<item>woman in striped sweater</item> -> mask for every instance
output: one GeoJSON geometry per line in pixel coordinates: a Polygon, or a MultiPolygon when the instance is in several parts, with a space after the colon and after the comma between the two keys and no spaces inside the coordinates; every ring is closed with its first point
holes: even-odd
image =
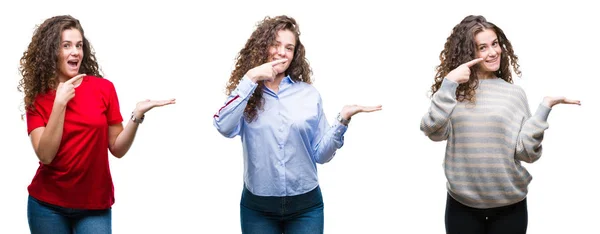
{"type": "Polygon", "coordinates": [[[447,233],[525,233],[527,228],[527,212],[526,201],[527,189],[532,177],[522,165],[520,161],[531,163],[540,158],[542,150],[541,142],[544,132],[548,127],[547,118],[552,107],[557,104],[580,104],[579,101],[567,99],[563,97],[545,97],[532,116],[525,93],[519,86],[513,84],[511,70],[520,77],[519,63],[510,42],[501,29],[481,16],[466,16],[453,30],[440,54],[441,63],[437,68],[435,82],[432,86],[432,102],[428,111],[422,119],[420,129],[433,141],[447,140],[447,144],[444,165],[448,191],[445,220],[447,233]]]}

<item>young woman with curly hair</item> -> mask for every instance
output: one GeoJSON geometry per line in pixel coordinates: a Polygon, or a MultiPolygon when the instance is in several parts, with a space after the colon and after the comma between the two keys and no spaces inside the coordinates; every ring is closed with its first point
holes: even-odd
{"type": "Polygon", "coordinates": [[[46,20],[35,30],[32,40],[20,61],[20,70],[22,77],[19,88],[25,95],[24,99],[27,123],[27,129],[34,150],[40,162],[36,173],[29,187],[28,210],[28,220],[31,233],[111,233],[111,207],[114,202],[114,191],[109,167],[108,150],[119,159],[124,156],[132,144],[138,127],[144,118],[144,114],[152,108],[175,103],[175,99],[160,101],[145,100],[137,104],[127,125],[123,128],[118,99],[113,83],[102,77],[94,52],[79,21],[71,16],[56,16],[46,20]]]}
{"type": "Polygon", "coordinates": [[[544,132],[548,127],[547,118],[552,107],[557,104],[580,104],[580,102],[562,97],[544,97],[535,114],[531,115],[526,96],[522,88],[513,84],[511,69],[520,77],[518,59],[509,40],[501,29],[481,16],[468,16],[455,26],[440,55],[441,64],[437,68],[437,72],[432,90],[432,105],[422,119],[420,129],[433,141],[447,140],[447,144],[444,165],[448,191],[445,220],[447,233],[525,233],[527,228],[527,210],[526,201],[527,189],[532,177],[522,165],[520,161],[531,163],[539,159],[542,151],[541,143],[544,132]]]}
{"type": "Polygon", "coordinates": [[[305,49],[299,38],[300,31],[295,19],[285,16],[278,16],[273,18],[267,17],[259,23],[244,47],[239,53],[235,68],[231,74],[227,87],[228,97],[224,105],[214,116],[214,125],[221,134],[230,138],[241,135],[244,155],[244,186],[240,205],[241,227],[243,233],[323,233],[324,214],[322,198],[318,183],[316,163],[325,163],[331,160],[336,152],[343,144],[343,137],[350,119],[355,113],[379,111],[381,106],[368,107],[355,105],[345,106],[331,128],[323,112],[320,94],[311,84],[311,69],[305,56],[305,49]]]}

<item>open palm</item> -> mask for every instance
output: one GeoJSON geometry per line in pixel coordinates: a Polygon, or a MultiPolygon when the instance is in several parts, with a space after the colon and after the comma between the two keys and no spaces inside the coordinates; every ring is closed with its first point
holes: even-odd
{"type": "Polygon", "coordinates": [[[555,105],[560,104],[572,104],[581,105],[580,101],[578,100],[572,100],[561,96],[557,96],[553,97],[548,96],[544,98],[543,102],[546,106],[551,108],[555,105]]]}
{"type": "Polygon", "coordinates": [[[351,105],[345,105],[340,113],[344,119],[349,119],[356,114],[362,112],[367,112],[365,113],[371,112],[378,111],[382,109],[382,105],[374,106],[369,106],[351,105]]]}
{"type": "Polygon", "coordinates": [[[136,108],[137,111],[142,115],[155,107],[165,106],[166,105],[175,104],[175,99],[163,100],[150,100],[148,99],[137,103],[136,108]]]}

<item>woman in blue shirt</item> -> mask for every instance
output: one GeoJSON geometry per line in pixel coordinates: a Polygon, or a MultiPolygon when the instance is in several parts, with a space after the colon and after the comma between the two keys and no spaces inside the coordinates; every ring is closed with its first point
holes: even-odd
{"type": "Polygon", "coordinates": [[[244,187],[240,207],[242,233],[322,233],[324,220],[323,211],[323,203],[318,183],[316,163],[322,164],[331,160],[336,152],[343,144],[343,135],[352,116],[361,112],[371,112],[381,110],[381,106],[368,107],[355,105],[344,106],[333,126],[330,126],[323,112],[320,94],[311,84],[311,69],[305,56],[305,49],[299,38],[300,30],[294,19],[286,16],[267,17],[260,23],[237,56],[235,68],[231,74],[227,87],[228,98],[224,105],[214,116],[214,125],[221,134],[230,138],[241,135],[244,157],[244,187]]]}

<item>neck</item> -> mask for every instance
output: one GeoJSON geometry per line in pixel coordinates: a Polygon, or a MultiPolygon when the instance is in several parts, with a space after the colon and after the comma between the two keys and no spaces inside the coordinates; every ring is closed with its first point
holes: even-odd
{"type": "MultiPolygon", "coordinates": [[[[71,79],[72,78],[68,78],[60,74],[55,78],[59,83],[63,83],[71,79]]],[[[80,79],[76,81],[72,84],[76,87],[77,87],[82,83],[83,79],[80,79]]]]}
{"type": "Polygon", "coordinates": [[[273,81],[264,81],[264,85],[275,92],[278,92],[278,88],[281,82],[285,76],[284,73],[280,73],[279,75],[278,73],[273,81]]]}
{"type": "Polygon", "coordinates": [[[56,78],[57,81],[63,83],[61,82],[65,82],[69,79],[67,78],[62,75],[58,75],[56,78]]]}
{"type": "Polygon", "coordinates": [[[495,74],[492,72],[478,72],[477,75],[478,79],[482,80],[483,79],[491,79],[496,78],[495,74]]]}

